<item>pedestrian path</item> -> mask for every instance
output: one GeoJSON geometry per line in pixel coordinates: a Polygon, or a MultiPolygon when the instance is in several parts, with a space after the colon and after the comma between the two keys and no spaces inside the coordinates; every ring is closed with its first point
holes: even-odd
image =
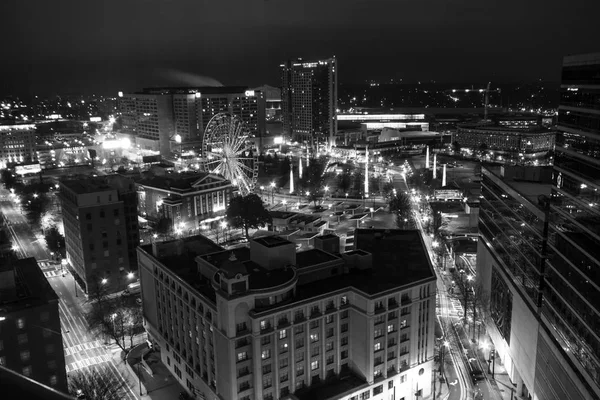
{"type": "Polygon", "coordinates": [[[80,344],[73,346],[67,347],[64,349],[65,353],[65,356],[67,356],[75,354],[85,350],[90,350],[95,348],[102,347],[103,345],[102,341],[98,340],[95,340],[95,341],[83,343],[84,344],[80,344]]]}
{"type": "Polygon", "coordinates": [[[105,354],[102,355],[91,357],[78,361],[71,363],[66,365],[66,372],[69,373],[81,369],[86,368],[107,362],[110,362],[113,358],[109,355],[105,354]]]}
{"type": "Polygon", "coordinates": [[[61,276],[61,272],[58,270],[45,270],[47,271],[43,271],[46,278],[51,278],[61,276]]]}

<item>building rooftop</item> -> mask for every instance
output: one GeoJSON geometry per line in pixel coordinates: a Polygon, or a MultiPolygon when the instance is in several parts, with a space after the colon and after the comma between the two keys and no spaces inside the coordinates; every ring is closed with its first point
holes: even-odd
{"type": "Polygon", "coordinates": [[[320,385],[307,387],[296,392],[295,395],[299,400],[319,400],[338,399],[348,392],[353,392],[359,390],[359,388],[368,386],[367,382],[363,379],[351,373],[324,382],[320,385]]]}
{"type": "MultiPolygon", "coordinates": [[[[171,251],[164,254],[153,255],[153,244],[145,245],[138,247],[161,262],[164,266],[207,297],[214,302],[215,296],[210,282],[208,282],[198,273],[197,264],[195,259],[197,256],[215,253],[223,250],[223,248],[204,236],[199,235],[185,238],[157,243],[158,246],[172,246],[181,245],[181,253],[171,251]]],[[[244,248],[235,250],[243,250],[244,248]]]]}
{"type": "Polygon", "coordinates": [[[500,180],[510,187],[527,200],[532,205],[537,208],[540,208],[538,203],[540,196],[551,196],[551,183],[546,183],[540,182],[519,180],[502,176],[501,171],[501,167],[497,166],[485,166],[482,171],[487,171],[498,180],[500,180]]]}
{"type": "Polygon", "coordinates": [[[180,191],[183,191],[192,189],[194,183],[206,177],[211,174],[203,172],[184,172],[182,173],[173,173],[159,176],[155,176],[142,179],[137,182],[139,185],[149,187],[167,190],[176,189],[180,191]]]}
{"type": "Polygon", "coordinates": [[[319,249],[312,249],[296,253],[296,266],[300,269],[316,265],[325,263],[331,261],[338,260],[339,258],[331,254],[326,252],[319,249]]]}
{"type": "Polygon", "coordinates": [[[228,278],[233,278],[236,274],[249,275],[249,286],[250,290],[259,290],[280,285],[290,281],[293,277],[294,273],[291,268],[283,268],[275,270],[269,270],[262,267],[256,263],[250,260],[250,249],[245,247],[221,251],[217,253],[202,255],[200,257],[221,270],[226,273],[228,278]]]}
{"type": "Polygon", "coordinates": [[[308,283],[297,288],[297,300],[318,296],[345,288],[353,287],[369,295],[376,295],[382,292],[404,286],[409,286],[425,279],[435,280],[435,275],[419,232],[414,230],[356,229],[355,234],[356,241],[355,246],[356,252],[349,254],[367,255],[372,254],[372,268],[362,270],[356,269],[350,269],[348,273],[308,283]]]}
{"type": "Polygon", "coordinates": [[[503,125],[499,125],[487,122],[478,122],[476,123],[469,123],[459,124],[458,127],[460,129],[474,129],[487,131],[494,132],[499,132],[503,134],[512,134],[517,135],[525,133],[528,134],[555,134],[554,130],[538,125],[526,126],[520,127],[516,127],[503,125]]]}
{"type": "Polygon", "coordinates": [[[245,93],[249,88],[245,86],[201,86],[197,87],[166,87],[144,88],[142,91],[135,94],[194,94],[198,92],[202,94],[234,94],[245,93]]]}
{"type": "Polygon", "coordinates": [[[114,190],[116,188],[111,187],[103,177],[89,177],[84,179],[77,179],[65,180],[61,181],[61,184],[77,194],[84,194],[114,190]]]}
{"type": "Polygon", "coordinates": [[[253,240],[257,243],[265,247],[271,248],[290,244],[290,242],[289,241],[278,236],[267,236],[259,238],[253,240]]]}
{"type": "Polygon", "coordinates": [[[281,211],[269,211],[269,215],[270,214],[272,218],[283,219],[287,219],[296,215],[297,214],[293,212],[281,211]]]}
{"type": "Polygon", "coordinates": [[[7,393],[18,393],[20,397],[29,400],[75,400],[75,398],[60,392],[23,375],[17,373],[2,366],[0,366],[0,380],[3,390],[7,393]]]}
{"type": "Polygon", "coordinates": [[[35,258],[25,258],[27,259],[13,260],[8,262],[3,265],[1,271],[8,273],[13,270],[15,280],[13,288],[3,291],[0,295],[0,313],[10,313],[22,309],[44,305],[52,301],[57,301],[58,297],[39,267],[35,258]]]}

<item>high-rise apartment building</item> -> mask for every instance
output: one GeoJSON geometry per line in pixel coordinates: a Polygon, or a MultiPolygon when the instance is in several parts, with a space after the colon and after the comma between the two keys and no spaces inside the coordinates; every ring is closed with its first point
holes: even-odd
{"type": "Polygon", "coordinates": [[[60,196],[64,224],[67,260],[72,271],[86,292],[97,289],[101,285],[111,292],[123,290],[128,283],[129,273],[137,269],[137,257],[136,248],[139,244],[139,237],[136,188],[133,181],[119,175],[112,175],[100,177],[60,181],[60,196]]]}
{"type": "MultiPolygon", "coordinates": [[[[58,297],[33,258],[0,263],[0,366],[7,368],[57,390],[63,392],[67,392],[67,380],[59,311],[58,297]]],[[[0,386],[4,386],[4,382],[0,379],[0,386]]]]}
{"type": "Polygon", "coordinates": [[[318,142],[324,142],[333,146],[337,129],[336,111],[337,107],[337,84],[338,68],[337,61],[335,57],[329,59],[312,62],[305,62],[301,59],[280,64],[282,77],[282,109],[284,134],[295,140],[309,142],[313,145],[318,142]]]}
{"type": "MultiPolygon", "coordinates": [[[[490,318],[489,331],[498,355],[516,386],[517,395],[533,399],[600,399],[600,261],[600,217],[598,191],[600,187],[600,120],[597,97],[600,87],[600,54],[564,57],[554,167],[546,183],[508,178],[502,171],[491,167],[483,169],[477,275],[485,292],[490,294],[490,318]]],[[[546,173],[518,175],[541,178],[546,173]]]]}
{"type": "Polygon", "coordinates": [[[5,168],[9,165],[22,163],[33,162],[37,161],[36,152],[36,135],[35,124],[12,124],[10,125],[0,125],[0,168],[5,168]]]}
{"type": "Polygon", "coordinates": [[[262,137],[266,129],[266,98],[263,92],[250,90],[246,87],[168,87],[164,88],[145,88],[140,93],[121,94],[119,105],[123,132],[134,135],[141,148],[160,151],[162,155],[168,155],[171,151],[171,144],[178,134],[183,142],[197,142],[201,140],[206,126],[212,117],[220,112],[228,112],[238,116],[247,124],[252,134],[256,137],[262,137]]]}
{"type": "Polygon", "coordinates": [[[138,247],[144,318],[149,340],[160,350],[162,360],[188,392],[204,399],[277,399],[290,395],[292,399],[334,399],[353,400],[371,398],[423,398],[431,395],[434,342],[435,294],[435,276],[418,231],[356,230],[356,249],[339,255],[339,238],[332,236],[315,238],[315,249],[296,253],[295,244],[277,236],[251,239],[248,247],[226,250],[200,235],[138,247]]]}

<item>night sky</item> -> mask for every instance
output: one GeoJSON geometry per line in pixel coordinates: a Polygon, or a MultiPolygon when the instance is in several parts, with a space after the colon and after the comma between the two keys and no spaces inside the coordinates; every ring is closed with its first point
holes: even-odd
{"type": "Polygon", "coordinates": [[[42,95],[76,93],[116,94],[118,90],[135,90],[146,86],[169,85],[202,85],[217,81],[227,85],[280,85],[278,66],[284,59],[300,57],[311,59],[336,55],[339,60],[339,82],[359,82],[369,79],[402,79],[406,82],[435,80],[439,82],[505,82],[541,80],[559,81],[562,55],[600,51],[600,0],[211,0],[4,0],[0,9],[1,61],[0,95],[42,95]]]}

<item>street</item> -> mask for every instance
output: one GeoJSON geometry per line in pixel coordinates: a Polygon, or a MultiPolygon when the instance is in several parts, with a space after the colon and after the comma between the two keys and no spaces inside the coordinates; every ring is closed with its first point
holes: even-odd
{"type": "Polygon", "coordinates": [[[58,297],[67,375],[79,370],[102,370],[125,383],[126,399],[133,400],[139,398],[123,377],[120,368],[124,368],[121,362],[115,362],[116,351],[121,352],[116,346],[108,346],[94,333],[89,331],[84,317],[84,310],[86,306],[86,299],[79,287],[76,288],[72,275],[65,269],[63,274],[61,270],[61,266],[50,261],[50,256],[43,241],[36,238],[24,215],[16,208],[10,199],[6,190],[1,190],[2,199],[0,203],[0,208],[8,225],[13,242],[13,246],[18,246],[19,257],[35,257],[38,263],[58,297]],[[78,296],[74,295],[77,290],[78,296]]]}

